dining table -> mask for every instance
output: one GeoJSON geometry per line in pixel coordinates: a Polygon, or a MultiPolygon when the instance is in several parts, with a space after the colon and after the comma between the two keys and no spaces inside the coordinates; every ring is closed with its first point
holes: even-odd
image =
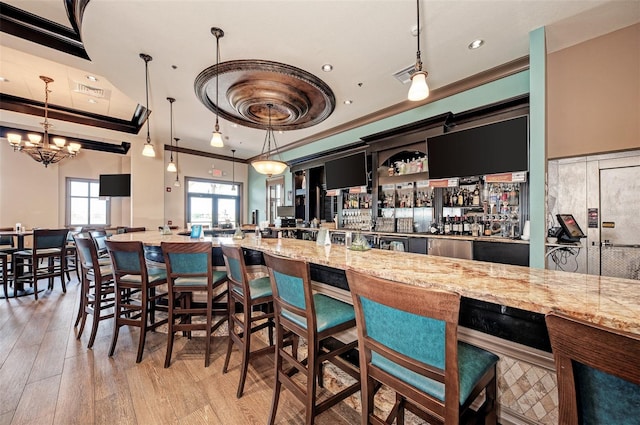
{"type": "MultiPolygon", "coordinates": [[[[21,260],[14,260],[12,255],[13,266],[12,264],[14,281],[13,288],[9,290],[9,294],[3,294],[4,298],[9,297],[17,296],[19,297],[33,294],[33,288],[25,288],[23,282],[18,280],[17,277],[21,276],[24,272],[24,267],[21,260]]],[[[21,251],[25,249],[25,237],[33,235],[33,231],[26,230],[22,231],[11,230],[9,231],[0,231],[0,236],[16,237],[16,245],[17,251],[21,251]]]]}

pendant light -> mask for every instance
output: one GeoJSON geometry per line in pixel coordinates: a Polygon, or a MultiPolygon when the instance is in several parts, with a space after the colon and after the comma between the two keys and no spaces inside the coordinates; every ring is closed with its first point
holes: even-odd
{"type": "Polygon", "coordinates": [[[232,191],[236,192],[235,177],[235,149],[232,149],[232,191]]]}
{"type": "Polygon", "coordinates": [[[148,69],[148,62],[152,60],[151,56],[140,52],[140,57],[144,60],[145,64],[145,80],[146,102],[146,113],[147,135],[146,142],[143,149],[142,154],[144,156],[151,157],[155,157],[155,150],[150,137],[150,128],[149,117],[150,113],[149,108],[149,87],[148,78],[149,74],[148,69]]]}
{"type": "Polygon", "coordinates": [[[219,39],[225,35],[222,29],[214,27],[212,27],[211,32],[216,38],[216,118],[215,127],[211,138],[210,143],[212,147],[223,147],[224,145],[222,137],[219,128],[218,112],[219,106],[219,101],[218,97],[219,93],[219,64],[220,58],[219,39]]]}
{"type": "Polygon", "coordinates": [[[179,153],[177,149],[178,149],[178,141],[181,139],[177,138],[174,138],[176,149],[176,178],[174,184],[175,187],[180,187],[181,185],[179,178],[179,171],[178,162],[179,158],[178,157],[179,153]]]}
{"type": "Polygon", "coordinates": [[[417,32],[416,36],[417,40],[417,50],[415,70],[411,77],[411,85],[408,94],[408,100],[413,101],[418,101],[426,99],[429,95],[429,88],[426,80],[428,73],[422,69],[422,65],[420,47],[420,0],[416,0],[417,8],[417,32]]]}
{"type": "MultiPolygon", "coordinates": [[[[170,144],[171,148],[173,147],[173,103],[175,102],[175,98],[167,97],[167,99],[170,103],[170,144]]],[[[175,163],[173,159],[173,150],[171,149],[170,152],[170,161],[167,167],[167,172],[177,172],[177,168],[175,163]]]]}
{"type": "Polygon", "coordinates": [[[271,150],[271,139],[273,134],[273,141],[274,141],[276,156],[278,153],[278,149],[277,145],[271,124],[271,117],[273,104],[269,103],[267,106],[269,111],[267,132],[263,146],[261,157],[264,156],[264,159],[255,160],[251,164],[258,173],[264,174],[270,177],[275,174],[281,174],[287,167],[287,163],[269,158],[269,154],[271,150]],[[266,154],[265,153],[265,146],[267,147],[266,154]]]}

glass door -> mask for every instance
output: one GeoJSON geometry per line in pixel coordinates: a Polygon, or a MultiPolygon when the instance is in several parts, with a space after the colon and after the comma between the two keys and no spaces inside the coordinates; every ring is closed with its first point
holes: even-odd
{"type": "Polygon", "coordinates": [[[208,195],[199,195],[189,194],[188,211],[188,223],[195,224],[202,224],[205,228],[213,226],[213,206],[212,197],[208,195]]]}
{"type": "Polygon", "coordinates": [[[238,224],[235,219],[238,217],[238,207],[239,205],[238,198],[226,197],[218,197],[215,200],[215,208],[218,227],[225,228],[235,228],[238,224]]]}

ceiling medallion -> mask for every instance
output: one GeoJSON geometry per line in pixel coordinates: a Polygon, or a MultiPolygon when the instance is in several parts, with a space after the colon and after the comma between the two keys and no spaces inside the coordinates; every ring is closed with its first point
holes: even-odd
{"type": "Polygon", "coordinates": [[[219,63],[204,70],[195,78],[194,87],[197,96],[206,107],[228,121],[249,127],[264,129],[269,121],[269,109],[267,105],[271,105],[271,125],[273,130],[280,131],[300,129],[310,127],[320,123],[330,116],[335,108],[335,97],[330,87],[316,76],[296,67],[277,62],[262,60],[236,60],[219,63]],[[215,105],[217,76],[220,92],[219,105],[215,105]]]}

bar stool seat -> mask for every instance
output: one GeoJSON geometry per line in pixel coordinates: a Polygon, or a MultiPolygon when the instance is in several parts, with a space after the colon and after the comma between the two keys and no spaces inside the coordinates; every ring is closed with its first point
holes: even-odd
{"type": "MultiPolygon", "coordinates": [[[[251,299],[256,299],[271,295],[272,293],[270,280],[268,276],[264,276],[250,280],[249,280],[248,284],[250,288],[250,295],[251,299]]],[[[243,291],[242,287],[235,286],[232,290],[239,294],[243,296],[243,291]]]]}
{"type": "MultiPolygon", "coordinates": [[[[334,298],[321,294],[315,293],[313,297],[316,313],[317,332],[321,333],[326,330],[353,320],[355,320],[355,314],[352,306],[334,298]]],[[[283,310],[282,315],[301,327],[306,328],[306,318],[295,314],[287,310],[283,310]]]]}

